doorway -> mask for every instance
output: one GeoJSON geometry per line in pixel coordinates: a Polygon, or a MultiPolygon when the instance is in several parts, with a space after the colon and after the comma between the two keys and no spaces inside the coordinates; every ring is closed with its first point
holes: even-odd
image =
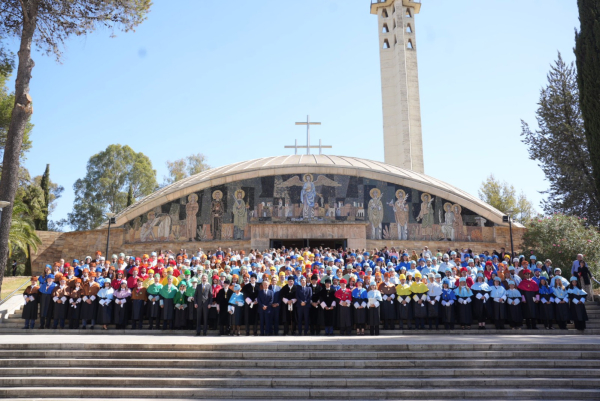
{"type": "Polygon", "coordinates": [[[270,247],[272,248],[279,249],[283,247],[290,249],[299,248],[299,249],[308,247],[312,248],[315,247],[319,247],[335,249],[339,249],[340,247],[345,249],[347,244],[347,239],[323,239],[318,238],[314,239],[270,239],[270,247]]]}

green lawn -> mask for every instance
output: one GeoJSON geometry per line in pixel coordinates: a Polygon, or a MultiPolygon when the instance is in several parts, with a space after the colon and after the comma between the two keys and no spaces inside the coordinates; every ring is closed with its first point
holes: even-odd
{"type": "MultiPolygon", "coordinates": [[[[0,299],[2,299],[16,289],[22,284],[29,281],[30,277],[28,276],[7,277],[5,276],[2,284],[2,288],[0,294],[0,299]]],[[[21,289],[23,290],[26,288],[24,287],[21,289]]]]}

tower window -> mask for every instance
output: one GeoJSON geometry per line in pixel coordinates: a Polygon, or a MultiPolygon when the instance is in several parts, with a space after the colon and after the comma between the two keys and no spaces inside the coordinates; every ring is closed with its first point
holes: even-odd
{"type": "Polygon", "coordinates": [[[396,21],[394,18],[393,23],[393,29],[396,29],[396,21]]]}
{"type": "Polygon", "coordinates": [[[407,8],[406,11],[406,18],[412,18],[411,12],[409,8],[407,8]]]}
{"type": "Polygon", "coordinates": [[[388,18],[388,14],[386,9],[384,8],[382,12],[382,17],[384,18],[388,18]]]}
{"type": "Polygon", "coordinates": [[[390,47],[388,39],[385,39],[383,45],[383,49],[389,49],[390,47]]]}
{"type": "Polygon", "coordinates": [[[394,36],[394,44],[397,45],[397,38],[398,37],[394,36]]]}
{"type": "Polygon", "coordinates": [[[406,31],[407,33],[411,33],[413,32],[412,28],[410,24],[407,24],[406,31]]]}
{"type": "Polygon", "coordinates": [[[414,50],[414,46],[413,45],[412,40],[409,39],[407,43],[407,49],[412,50],[414,50]]]}
{"type": "Polygon", "coordinates": [[[387,24],[383,24],[382,33],[389,33],[389,29],[387,24]]]}

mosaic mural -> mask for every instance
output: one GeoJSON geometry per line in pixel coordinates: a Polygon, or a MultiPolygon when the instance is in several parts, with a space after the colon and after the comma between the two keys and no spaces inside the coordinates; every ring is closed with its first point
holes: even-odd
{"type": "Polygon", "coordinates": [[[287,222],[300,224],[361,222],[367,225],[367,239],[475,241],[484,241],[484,227],[493,227],[492,223],[465,208],[429,193],[386,182],[353,176],[308,174],[259,177],[226,184],[202,190],[162,205],[133,219],[124,225],[126,242],[240,240],[250,239],[251,224],[287,222]]]}

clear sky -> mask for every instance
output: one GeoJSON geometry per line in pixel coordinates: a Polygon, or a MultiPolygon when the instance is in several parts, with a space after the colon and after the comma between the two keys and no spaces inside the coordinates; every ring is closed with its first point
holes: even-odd
{"type": "MultiPolygon", "coordinates": [[[[133,33],[120,33],[113,39],[105,29],[68,42],[62,64],[37,52],[31,88],[34,105],[32,147],[25,163],[32,176],[43,173],[46,162],[51,164],[51,179],[66,188],[52,219],[64,218],[72,210],[74,181],[84,175],[88,158],[113,143],[126,144],[150,157],[160,183],[166,173],[165,163],[201,151],[214,167],[247,159],[292,153],[283,146],[305,141],[305,129],[293,124],[309,116],[324,124],[311,130],[312,138],[335,146],[324,153],[353,156],[383,161],[383,143],[377,17],[369,14],[369,0],[334,0],[260,1],[156,0],[148,19],[133,33]]],[[[548,183],[520,140],[520,119],[534,125],[539,91],[546,82],[546,75],[559,50],[567,61],[573,61],[574,29],[579,26],[576,2],[563,0],[423,0],[422,12],[416,16],[416,28],[426,174],[436,177],[476,195],[481,182],[491,173],[523,190],[537,206],[548,183]]]]}

